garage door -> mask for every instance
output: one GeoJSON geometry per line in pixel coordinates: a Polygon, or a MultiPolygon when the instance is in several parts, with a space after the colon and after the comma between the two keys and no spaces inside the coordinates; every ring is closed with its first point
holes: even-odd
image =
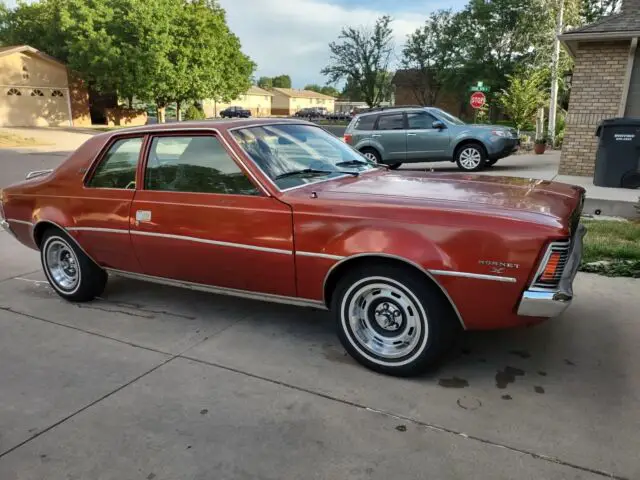
{"type": "Polygon", "coordinates": [[[4,87],[0,99],[0,125],[5,126],[71,126],[67,89],[8,87],[4,87]]]}

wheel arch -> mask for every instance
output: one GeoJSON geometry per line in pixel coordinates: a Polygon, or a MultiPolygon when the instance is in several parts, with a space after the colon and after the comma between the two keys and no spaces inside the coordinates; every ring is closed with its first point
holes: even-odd
{"type": "Polygon", "coordinates": [[[400,265],[404,267],[408,267],[424,276],[430,283],[434,285],[443,296],[451,307],[457,318],[461,327],[466,330],[464,322],[460,313],[453,300],[447,291],[434,277],[429,271],[413,261],[397,255],[382,253],[362,253],[343,258],[332,266],[325,276],[323,283],[323,301],[328,308],[331,303],[331,296],[340,278],[348,271],[362,264],[382,261],[389,264],[400,265]]]}
{"type": "Polygon", "coordinates": [[[64,227],[54,221],[42,219],[42,220],[37,221],[32,230],[32,238],[39,251],[42,243],[42,238],[46,230],[50,228],[55,228],[61,232],[76,246],[95,264],[99,266],[98,262],[87,252],[73,235],[64,227]]]}
{"type": "Polygon", "coordinates": [[[461,148],[468,145],[475,144],[480,146],[483,150],[486,158],[488,157],[488,150],[485,144],[481,140],[474,138],[465,138],[458,141],[453,151],[453,156],[454,160],[455,160],[461,148]]]}

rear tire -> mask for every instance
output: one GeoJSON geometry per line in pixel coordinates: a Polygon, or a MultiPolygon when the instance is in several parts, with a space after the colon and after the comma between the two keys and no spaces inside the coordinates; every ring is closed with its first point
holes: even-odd
{"type": "Polygon", "coordinates": [[[369,369],[385,374],[403,377],[419,375],[437,364],[451,345],[458,328],[458,323],[454,311],[441,293],[425,276],[409,268],[393,264],[363,265],[347,273],[338,281],[331,302],[331,310],[336,322],[338,336],[343,346],[354,359],[369,369]]]}
{"type": "Polygon", "coordinates": [[[108,277],[105,271],[93,262],[76,244],[67,234],[57,229],[52,228],[44,232],[40,250],[43,269],[48,280],[53,289],[64,299],[74,302],[87,302],[102,294],[106,285],[108,277]]]}
{"type": "Polygon", "coordinates": [[[459,169],[466,172],[473,172],[482,170],[485,166],[486,162],[486,154],[483,146],[478,143],[471,143],[460,146],[456,151],[455,160],[459,169]]]}
{"type": "Polygon", "coordinates": [[[377,163],[381,163],[382,161],[381,157],[378,151],[372,148],[366,147],[360,150],[360,152],[368,159],[377,163]]]}

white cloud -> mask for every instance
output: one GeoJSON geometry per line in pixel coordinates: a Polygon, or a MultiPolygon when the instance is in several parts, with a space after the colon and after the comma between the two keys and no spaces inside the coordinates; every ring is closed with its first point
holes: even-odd
{"type": "MultiPolygon", "coordinates": [[[[228,23],[231,29],[241,40],[244,51],[258,64],[256,76],[286,74],[291,75],[295,87],[301,88],[308,83],[325,84],[326,80],[319,71],[327,64],[329,57],[328,43],[337,39],[342,27],[346,26],[373,25],[376,19],[388,12],[359,8],[348,8],[327,3],[320,0],[220,0],[221,6],[226,10],[228,23]]],[[[423,23],[428,12],[422,14],[401,13],[393,15],[393,26],[395,42],[398,52],[404,43],[407,35],[423,23]]]]}

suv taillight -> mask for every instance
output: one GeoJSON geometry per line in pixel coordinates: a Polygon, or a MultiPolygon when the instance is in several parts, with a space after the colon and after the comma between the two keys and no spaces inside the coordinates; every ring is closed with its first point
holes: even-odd
{"type": "Polygon", "coordinates": [[[343,139],[345,143],[350,144],[351,144],[352,140],[352,134],[344,134],[343,139]]]}

